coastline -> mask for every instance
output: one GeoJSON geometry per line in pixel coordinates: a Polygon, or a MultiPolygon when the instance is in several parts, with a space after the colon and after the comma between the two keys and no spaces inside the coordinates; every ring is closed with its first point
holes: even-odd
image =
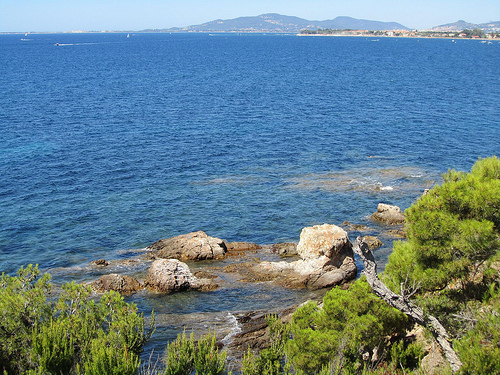
{"type": "Polygon", "coordinates": [[[358,35],[332,34],[302,34],[300,33],[295,36],[302,37],[350,37],[363,38],[361,37],[370,38],[381,38],[404,39],[427,39],[432,40],[437,39],[456,40],[485,41],[496,41],[500,42],[500,37],[496,38],[467,38],[461,37],[429,36],[401,36],[379,35],[366,34],[358,35]]]}
{"type": "MultiPolygon", "coordinates": [[[[415,32],[418,35],[400,35],[372,34],[368,32],[348,34],[338,33],[333,34],[319,33],[306,33],[263,31],[186,31],[163,31],[159,30],[151,31],[137,31],[105,30],[101,31],[95,30],[87,31],[77,30],[75,31],[54,31],[40,32],[36,31],[30,32],[0,32],[0,35],[58,35],[62,34],[66,35],[77,34],[128,34],[132,33],[137,34],[208,34],[226,35],[224,34],[237,35],[270,35],[274,36],[279,35],[283,35],[303,37],[360,37],[408,39],[441,39],[464,40],[493,41],[500,41],[500,34],[490,37],[473,37],[451,36],[436,36],[422,35],[415,32]]],[[[393,32],[384,30],[380,32],[393,32]]],[[[357,30],[352,30],[352,32],[357,32],[357,30]]]]}

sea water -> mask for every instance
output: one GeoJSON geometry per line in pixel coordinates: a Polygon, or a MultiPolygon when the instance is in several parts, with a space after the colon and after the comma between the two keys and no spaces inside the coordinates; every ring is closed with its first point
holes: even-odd
{"type": "MultiPolygon", "coordinates": [[[[56,34],[0,35],[0,271],[10,273],[29,263],[38,263],[43,270],[55,273],[55,284],[74,279],[85,282],[97,275],[87,272],[89,261],[100,258],[119,259],[160,239],[199,230],[229,241],[246,241],[265,244],[298,240],[302,227],[325,223],[340,224],[345,220],[374,227],[368,218],[380,202],[407,208],[426,189],[441,181],[441,174],[452,168],[468,171],[476,159],[500,153],[500,44],[466,40],[344,37],[301,37],[289,35],[215,34],[103,34],[56,34]]],[[[161,319],[154,341],[158,344],[173,336],[182,326],[204,329],[220,321],[225,330],[235,322],[231,312],[294,303],[307,297],[307,292],[293,292],[264,283],[245,285],[238,283],[213,292],[154,297],[144,292],[130,298],[145,311],[155,308],[161,319]]],[[[383,266],[392,245],[388,243],[376,255],[383,266]]]]}

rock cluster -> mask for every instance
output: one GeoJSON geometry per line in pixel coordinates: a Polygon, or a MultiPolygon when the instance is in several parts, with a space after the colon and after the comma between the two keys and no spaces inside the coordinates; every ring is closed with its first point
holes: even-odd
{"type": "MultiPolygon", "coordinates": [[[[234,262],[222,268],[223,272],[239,273],[243,281],[269,281],[274,280],[287,287],[304,287],[315,289],[330,287],[346,282],[356,277],[357,269],[353,256],[352,245],[345,230],[335,225],[325,224],[303,228],[299,243],[284,243],[265,246],[263,251],[269,250],[283,257],[299,257],[295,261],[261,262],[256,258],[249,262],[234,262]],[[255,264],[255,259],[260,262],[255,264]]],[[[203,230],[166,239],[162,239],[148,246],[147,261],[153,261],[147,272],[146,278],[142,281],[126,275],[110,274],[102,276],[91,284],[96,291],[114,290],[126,294],[145,288],[165,293],[188,290],[212,290],[218,287],[213,280],[218,276],[200,270],[194,276],[185,261],[193,261],[225,259],[227,255],[248,257],[245,252],[254,252],[263,248],[258,244],[243,242],[227,242],[219,238],[208,236],[203,230]]],[[[390,224],[400,224],[404,222],[404,215],[399,207],[379,203],[377,212],[372,215],[374,219],[390,224]]],[[[371,248],[377,248],[383,244],[377,237],[366,236],[365,240],[369,243],[371,248]]],[[[365,231],[366,227],[345,222],[342,224],[352,230],[365,231]]],[[[95,267],[104,268],[109,265],[106,260],[100,259],[90,263],[95,267]]]]}
{"type": "Polygon", "coordinates": [[[227,251],[226,243],[222,239],[208,236],[204,231],[198,231],[166,239],[162,239],[152,244],[148,249],[153,250],[152,255],[157,258],[172,259],[176,259],[184,261],[193,260],[195,261],[211,259],[223,259],[227,251]]]}
{"type": "Polygon", "coordinates": [[[297,247],[297,252],[301,259],[294,262],[263,262],[253,267],[256,274],[263,274],[280,279],[287,286],[295,287],[300,286],[316,289],[334,286],[354,278],[358,271],[353,256],[352,246],[345,231],[336,225],[325,224],[304,228],[301,233],[299,243],[297,247]]]}
{"type": "Polygon", "coordinates": [[[211,275],[207,277],[208,273],[204,272],[197,273],[199,277],[192,274],[187,264],[175,259],[157,259],[152,263],[147,272],[146,278],[143,282],[131,276],[115,274],[115,273],[102,276],[97,280],[89,284],[97,292],[103,292],[113,290],[125,294],[131,294],[146,287],[150,290],[162,293],[190,290],[209,291],[219,287],[212,279],[217,278],[211,275]]]}

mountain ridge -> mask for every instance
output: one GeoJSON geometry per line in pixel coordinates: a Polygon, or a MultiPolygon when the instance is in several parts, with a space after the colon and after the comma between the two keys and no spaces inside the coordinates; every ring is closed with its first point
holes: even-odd
{"type": "Polygon", "coordinates": [[[482,30],[485,32],[496,32],[500,31],[500,21],[493,21],[485,23],[478,24],[470,23],[466,21],[462,20],[458,20],[457,22],[451,23],[441,25],[430,28],[429,30],[433,31],[448,32],[455,32],[462,31],[466,29],[475,29],[477,28],[482,30]]]}
{"type": "Polygon", "coordinates": [[[386,22],[360,19],[344,16],[340,16],[333,19],[318,21],[313,21],[294,16],[288,16],[275,13],[266,13],[256,16],[247,16],[224,20],[219,19],[200,24],[183,27],[176,27],[162,30],[173,32],[274,32],[297,33],[304,29],[355,29],[378,30],[410,30],[409,28],[396,22],[386,22]]]}

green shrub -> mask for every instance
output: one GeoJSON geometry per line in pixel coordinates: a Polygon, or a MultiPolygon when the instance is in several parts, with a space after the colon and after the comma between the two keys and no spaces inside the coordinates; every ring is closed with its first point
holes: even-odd
{"type": "Polygon", "coordinates": [[[52,374],[68,374],[73,367],[75,360],[75,347],[72,334],[69,334],[70,328],[65,320],[59,321],[50,320],[48,324],[41,325],[39,329],[37,325],[32,334],[32,353],[39,358],[40,371],[52,374]]]}
{"type": "MultiPolygon", "coordinates": [[[[499,234],[500,230],[500,160],[495,157],[477,160],[470,173],[451,171],[444,175],[444,183],[434,188],[406,210],[407,243],[395,245],[394,254],[390,256],[385,272],[393,281],[396,286],[408,280],[418,281],[423,291],[440,291],[453,284],[456,289],[477,292],[482,296],[482,290],[467,289],[476,282],[479,271],[484,272],[484,264],[500,250],[499,234]]],[[[490,280],[485,280],[487,286],[490,280]]]]}
{"type": "Polygon", "coordinates": [[[168,344],[165,357],[165,365],[166,367],[164,375],[190,375],[194,368],[193,360],[195,348],[194,339],[194,333],[191,333],[189,340],[185,333],[177,335],[177,339],[168,344]]]}
{"type": "Polygon", "coordinates": [[[227,355],[227,351],[219,352],[219,351],[216,345],[216,338],[215,334],[208,334],[208,335],[201,337],[197,346],[194,358],[194,366],[197,374],[202,375],[219,375],[225,370],[225,363],[227,355]]]}
{"type": "Polygon", "coordinates": [[[399,340],[391,346],[390,353],[390,358],[395,368],[401,368],[404,370],[419,368],[420,362],[424,355],[424,351],[421,343],[414,342],[406,343],[402,340],[399,340]]]}
{"type": "Polygon", "coordinates": [[[403,334],[407,318],[401,312],[389,306],[374,294],[364,278],[355,282],[346,290],[336,287],[331,290],[324,296],[322,309],[312,302],[301,307],[294,313],[291,326],[293,339],[288,342],[287,349],[287,354],[294,367],[309,373],[315,373],[332,363],[347,371],[362,368],[365,364],[373,359],[374,350],[376,349],[380,358],[386,345],[386,336],[403,334]]]}
{"type": "Polygon", "coordinates": [[[21,267],[16,277],[2,274],[0,280],[0,366],[9,374],[73,374],[88,373],[106,368],[109,373],[134,373],[137,369],[139,361],[138,356],[151,333],[154,322],[154,314],[152,314],[150,331],[146,332],[143,314],[138,314],[136,305],[126,303],[117,292],[104,293],[99,301],[92,300],[90,287],[70,283],[63,286],[63,290],[56,302],[52,302],[47,297],[51,291],[50,276],[46,274],[39,278],[38,268],[31,265],[25,268],[21,267]]]}
{"type": "Polygon", "coordinates": [[[492,286],[484,305],[479,312],[473,329],[469,330],[465,336],[458,341],[456,345],[460,356],[463,362],[462,373],[467,375],[480,374],[500,374],[500,296],[499,289],[492,286]]]}
{"type": "Polygon", "coordinates": [[[39,271],[37,266],[30,266],[18,269],[17,276],[12,276],[2,273],[0,281],[0,366],[10,374],[23,373],[38,364],[33,362],[31,351],[32,332],[35,326],[39,327],[38,322],[50,321],[51,315],[51,308],[45,298],[51,287],[49,274],[38,278],[39,271]]]}
{"type": "Polygon", "coordinates": [[[188,339],[185,333],[177,335],[177,339],[168,344],[164,360],[165,364],[164,375],[191,375],[194,369],[198,375],[218,375],[225,371],[225,363],[227,355],[227,351],[219,352],[216,343],[216,335],[211,333],[201,337],[196,345],[193,332],[188,339]]]}
{"type": "Polygon", "coordinates": [[[259,354],[255,355],[249,350],[244,356],[242,370],[243,375],[277,375],[285,373],[288,373],[289,368],[285,363],[285,346],[289,338],[290,332],[290,326],[282,322],[277,315],[272,314],[265,317],[269,328],[270,340],[268,348],[261,350],[259,354]]]}
{"type": "Polygon", "coordinates": [[[122,347],[121,350],[117,350],[116,346],[110,342],[110,338],[104,337],[104,336],[92,341],[89,354],[86,358],[84,363],[85,375],[100,375],[104,374],[115,375],[135,375],[139,369],[140,361],[139,357],[133,352],[129,351],[126,346],[122,347]]]}

